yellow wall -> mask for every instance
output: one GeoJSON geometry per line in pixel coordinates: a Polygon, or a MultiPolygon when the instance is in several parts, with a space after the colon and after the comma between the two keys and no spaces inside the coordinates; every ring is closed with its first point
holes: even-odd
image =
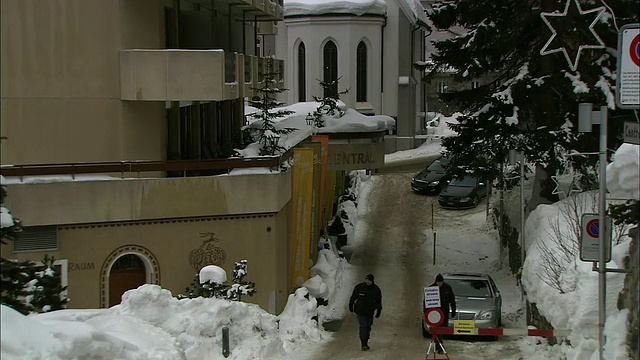
{"type": "MultiPolygon", "coordinates": [[[[206,248],[205,240],[209,240],[207,233],[214,233],[217,241],[211,242],[210,246],[220,248],[226,256],[223,264],[219,263],[226,271],[230,283],[233,276],[234,262],[244,259],[248,261],[248,274],[244,280],[256,282],[257,293],[250,297],[243,297],[243,301],[259,304],[262,308],[280,313],[284,309],[289,291],[287,284],[288,254],[286,229],[289,215],[287,210],[277,214],[267,214],[252,216],[220,217],[164,220],[128,223],[110,223],[59,227],[58,235],[59,249],[45,253],[59,260],[68,260],[68,293],[70,308],[102,308],[108,301],[108,293],[102,290],[108,288],[109,281],[106,277],[114,259],[125,253],[132,253],[152,260],[158,267],[157,277],[151,281],[171,291],[174,295],[183,294],[201,267],[211,264],[205,259],[200,262],[196,261],[206,248]],[[114,258],[111,253],[129,245],[129,250],[122,251],[114,258]],[[146,256],[142,247],[148,251],[146,256]]],[[[2,249],[2,257],[41,261],[45,252],[32,252],[12,254],[10,246],[4,245],[2,249]]]]}

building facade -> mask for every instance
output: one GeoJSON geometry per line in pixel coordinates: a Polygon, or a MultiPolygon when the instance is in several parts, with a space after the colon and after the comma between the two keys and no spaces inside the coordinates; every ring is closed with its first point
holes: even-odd
{"type": "MultiPolygon", "coordinates": [[[[291,174],[278,172],[255,175],[223,176],[232,168],[252,165],[245,161],[228,161],[231,150],[242,143],[241,128],[244,123],[244,102],[264,72],[265,60],[259,56],[258,36],[274,31],[273,22],[283,18],[282,1],[114,0],[9,0],[1,2],[1,131],[0,172],[7,181],[7,206],[26,228],[19,241],[1,247],[2,257],[40,261],[46,253],[58,260],[72,308],[98,308],[118,304],[123,292],[145,283],[159,284],[176,295],[184,292],[202,265],[216,264],[231,273],[235,261],[248,260],[248,280],[256,282],[258,293],[246,299],[273,313],[281,312],[291,291],[290,276],[291,174]]],[[[252,166],[279,168],[280,159],[272,159],[252,166]]]]}
{"type": "Polygon", "coordinates": [[[385,140],[388,152],[410,149],[417,145],[415,135],[420,134],[423,126],[426,106],[426,95],[421,81],[422,73],[413,66],[415,62],[424,60],[425,52],[426,17],[419,1],[409,0],[370,1],[370,9],[354,8],[364,2],[335,1],[329,0],[319,6],[291,0],[284,4],[284,20],[278,24],[275,46],[276,56],[285,60],[285,87],[289,89],[285,102],[289,103],[307,101],[313,101],[313,96],[322,97],[326,95],[319,81],[329,82],[338,80],[337,91],[350,90],[340,99],[349,107],[366,114],[382,114],[392,116],[396,121],[396,128],[385,140]]]}

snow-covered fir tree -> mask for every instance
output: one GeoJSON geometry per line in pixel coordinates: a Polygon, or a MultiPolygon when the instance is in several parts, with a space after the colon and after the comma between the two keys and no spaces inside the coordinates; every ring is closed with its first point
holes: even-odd
{"type": "Polygon", "coordinates": [[[251,105],[260,110],[246,116],[260,122],[260,126],[256,131],[251,134],[253,140],[260,143],[260,155],[281,155],[286,149],[279,142],[282,135],[286,135],[298,129],[293,128],[279,127],[275,121],[293,113],[293,111],[281,108],[284,104],[276,99],[276,95],[288,90],[277,86],[277,79],[279,74],[274,68],[274,62],[272,57],[265,58],[266,64],[266,69],[263,79],[260,80],[260,87],[252,89],[259,96],[258,100],[251,101],[251,105]]]}
{"type": "Polygon", "coordinates": [[[312,117],[314,122],[315,127],[324,127],[325,123],[322,117],[325,115],[335,118],[339,118],[343,116],[345,112],[338,105],[341,95],[348,93],[349,89],[338,91],[338,88],[340,77],[336,81],[327,81],[317,80],[323,89],[325,96],[321,97],[313,95],[313,99],[320,104],[314,111],[307,115],[312,117]]]}
{"type": "MultiPolygon", "coordinates": [[[[25,301],[30,294],[29,289],[29,283],[33,279],[35,268],[35,263],[30,261],[17,261],[0,257],[0,299],[1,303],[9,306],[21,313],[26,314],[30,313],[34,309],[25,301]]],[[[1,177],[2,183],[0,186],[0,203],[1,217],[0,242],[7,245],[9,241],[15,241],[22,228],[20,220],[12,216],[9,210],[3,206],[7,193],[3,177],[1,177]]]]}
{"type": "MultiPolygon", "coordinates": [[[[32,261],[22,261],[0,258],[0,302],[25,315],[34,312],[46,312],[63,308],[69,300],[60,295],[67,289],[60,286],[60,275],[53,267],[54,258],[49,258],[45,255],[44,266],[32,261]]],[[[22,225],[20,220],[12,216],[9,210],[0,206],[1,214],[0,242],[7,245],[9,241],[16,241],[19,233],[22,232],[22,225]]],[[[0,188],[0,204],[4,204],[7,191],[4,185],[4,178],[0,176],[2,182],[0,188]]]]}
{"type": "MultiPolygon", "coordinates": [[[[563,12],[566,5],[570,4],[567,16],[554,18],[558,34],[549,49],[565,47],[572,61],[583,44],[594,44],[596,40],[588,28],[595,15],[581,16],[573,0],[527,1],[498,0],[486,2],[471,0],[437,2],[427,15],[438,30],[461,25],[466,31],[449,39],[434,42],[436,50],[430,65],[421,64],[417,66],[426,70],[427,81],[437,73],[447,71],[452,74],[452,81],[468,82],[475,79],[491,79],[478,87],[441,94],[440,98],[445,102],[455,104],[463,114],[451,127],[458,135],[443,139],[445,155],[451,158],[451,168],[460,174],[466,170],[472,170],[482,177],[501,182],[511,175],[503,173],[501,164],[507,163],[509,149],[523,151],[527,161],[536,165],[542,190],[540,196],[553,200],[558,200],[551,192],[555,187],[550,176],[570,169],[582,174],[582,189],[596,188],[595,172],[598,156],[567,156],[570,154],[598,151],[598,127],[591,133],[584,134],[577,131],[579,103],[586,102],[609,107],[609,148],[616,149],[621,142],[621,127],[624,121],[634,119],[633,111],[616,110],[614,105],[617,35],[619,27],[631,22],[637,22],[639,0],[610,0],[605,14],[599,18],[593,29],[606,45],[601,49],[582,49],[577,69],[573,72],[561,52],[542,56],[540,52],[552,34],[541,18],[541,12],[563,12]]],[[[595,2],[579,0],[581,9],[586,11],[604,5],[599,0],[595,2]]]]}
{"type": "Polygon", "coordinates": [[[241,296],[246,295],[252,296],[256,292],[255,283],[245,281],[244,278],[247,274],[247,260],[242,260],[239,262],[235,262],[235,267],[233,271],[234,278],[230,288],[226,293],[226,299],[230,300],[241,301],[241,296]]]}
{"type": "Polygon", "coordinates": [[[31,304],[36,312],[47,312],[64,309],[69,301],[67,297],[63,295],[68,286],[62,286],[60,273],[55,266],[55,258],[45,255],[42,265],[39,270],[35,272],[34,286],[32,293],[32,297],[31,304]]]}
{"type": "Polygon", "coordinates": [[[219,298],[236,301],[241,301],[242,294],[251,296],[256,292],[255,283],[245,281],[244,278],[247,274],[247,260],[242,260],[239,262],[235,262],[235,266],[233,272],[234,277],[231,285],[226,282],[220,283],[209,281],[202,282],[198,273],[195,277],[189,287],[185,289],[186,295],[178,295],[177,298],[195,298],[199,297],[212,298],[219,298]]]}

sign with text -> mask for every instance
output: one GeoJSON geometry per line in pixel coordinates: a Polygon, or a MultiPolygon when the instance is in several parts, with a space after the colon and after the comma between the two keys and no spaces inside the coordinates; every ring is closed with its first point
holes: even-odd
{"type": "Polygon", "coordinates": [[[629,143],[633,144],[640,145],[640,124],[636,122],[625,122],[624,125],[623,140],[625,143],[629,143]]]}
{"type": "Polygon", "coordinates": [[[616,90],[616,102],[618,107],[624,109],[640,109],[640,24],[627,24],[620,29],[618,35],[618,58],[616,90]]]}
{"type": "MultiPolygon", "coordinates": [[[[600,253],[599,232],[601,229],[599,222],[599,214],[588,213],[582,215],[581,224],[580,253],[580,260],[585,261],[598,262],[600,258],[600,253]]],[[[611,218],[607,216],[606,219],[605,233],[604,240],[606,248],[606,262],[611,261],[611,245],[612,239],[611,235],[612,227],[612,222],[611,218]]]]}
{"type": "Polygon", "coordinates": [[[328,151],[327,166],[327,170],[361,170],[382,168],[384,165],[384,142],[380,142],[360,143],[338,143],[330,142],[328,151]]]}
{"type": "Polygon", "coordinates": [[[454,325],[454,334],[460,334],[462,335],[466,334],[470,335],[475,334],[475,320],[455,320],[453,321],[454,325]]]}
{"type": "Polygon", "coordinates": [[[424,290],[425,308],[429,309],[430,308],[440,307],[441,306],[440,302],[440,298],[439,287],[437,286],[433,286],[429,287],[425,287],[424,290]]]}

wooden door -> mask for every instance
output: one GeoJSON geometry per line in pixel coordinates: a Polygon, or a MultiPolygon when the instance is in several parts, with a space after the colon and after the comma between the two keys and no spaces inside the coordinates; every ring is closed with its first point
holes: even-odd
{"type": "Polygon", "coordinates": [[[119,304],[122,296],[127,290],[134,289],[146,283],[146,273],[144,264],[138,256],[131,254],[127,254],[119,258],[113,265],[110,271],[109,282],[109,307],[119,304]]]}

